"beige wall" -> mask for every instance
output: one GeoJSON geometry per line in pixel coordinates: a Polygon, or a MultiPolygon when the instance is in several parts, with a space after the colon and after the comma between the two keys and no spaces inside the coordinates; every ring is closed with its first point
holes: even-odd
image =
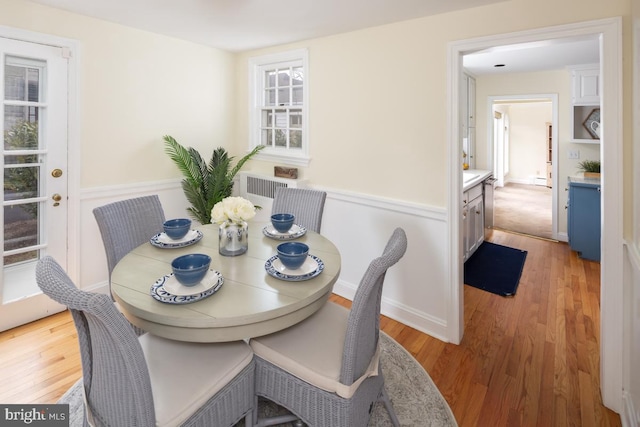
{"type": "Polygon", "coordinates": [[[628,3],[621,0],[607,3],[596,1],[539,1],[514,0],[474,9],[425,18],[263,50],[238,55],[238,144],[245,145],[247,140],[246,70],[247,58],[253,55],[293,48],[307,47],[310,53],[311,165],[301,173],[315,184],[439,206],[446,206],[447,145],[447,44],[452,41],[492,34],[628,14],[628,3]]]}
{"type": "Polygon", "coordinates": [[[226,52],[158,35],[17,0],[0,0],[0,25],[54,35],[79,41],[80,49],[79,89],[81,165],[81,187],[96,187],[166,179],[180,176],[165,154],[162,139],[163,135],[170,134],[186,145],[197,147],[207,159],[215,146],[224,145],[231,147],[234,136],[233,56],[226,52]]]}
{"type": "Polygon", "coordinates": [[[534,103],[515,103],[510,105],[508,110],[509,124],[509,150],[510,158],[508,179],[523,182],[529,182],[530,177],[545,177],[546,173],[548,153],[546,123],[550,123],[552,119],[551,112],[552,108],[549,102],[538,102],[534,103]]]}

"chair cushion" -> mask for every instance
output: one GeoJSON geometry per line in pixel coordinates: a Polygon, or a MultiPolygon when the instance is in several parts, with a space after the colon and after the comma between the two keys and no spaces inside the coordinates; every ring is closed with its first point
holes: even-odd
{"type": "Polygon", "coordinates": [[[348,398],[354,394],[358,386],[363,380],[372,375],[377,375],[379,352],[377,352],[365,374],[351,386],[347,386],[339,382],[349,310],[332,302],[327,302],[320,310],[305,320],[291,327],[276,333],[251,339],[250,344],[256,355],[302,380],[324,390],[336,393],[341,397],[348,398]]]}
{"type": "Polygon", "coordinates": [[[161,338],[150,334],[143,334],[139,339],[147,362],[154,402],[156,417],[156,425],[161,426],[182,424],[251,362],[253,355],[251,349],[244,341],[212,344],[183,342],[161,338]]]}

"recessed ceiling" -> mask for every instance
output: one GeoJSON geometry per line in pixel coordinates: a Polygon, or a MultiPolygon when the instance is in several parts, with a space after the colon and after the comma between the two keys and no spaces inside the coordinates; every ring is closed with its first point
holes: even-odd
{"type": "Polygon", "coordinates": [[[474,75],[498,74],[558,70],[573,65],[592,64],[599,63],[599,39],[596,35],[591,37],[567,38],[493,47],[464,55],[463,60],[464,69],[474,75]]]}
{"type": "Polygon", "coordinates": [[[496,3],[507,0],[132,0],[31,0],[37,3],[156,33],[163,34],[230,51],[242,51],[342,33],[371,27],[496,3]]]}

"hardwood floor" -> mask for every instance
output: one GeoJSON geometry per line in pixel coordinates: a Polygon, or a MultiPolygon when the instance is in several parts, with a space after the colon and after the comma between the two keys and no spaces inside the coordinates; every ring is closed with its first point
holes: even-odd
{"type": "MultiPolygon", "coordinates": [[[[620,416],[602,405],[599,389],[599,311],[599,263],[581,260],[564,244],[494,230],[489,241],[526,250],[528,254],[520,284],[515,297],[504,298],[465,285],[465,335],[460,345],[448,344],[383,316],[381,328],[411,352],[427,371],[450,405],[460,426],[621,426],[620,416]]],[[[0,334],[0,403],[53,403],[81,376],[77,339],[70,315],[65,312],[0,334]]],[[[349,307],[349,301],[334,295],[331,300],[349,307]]]]}

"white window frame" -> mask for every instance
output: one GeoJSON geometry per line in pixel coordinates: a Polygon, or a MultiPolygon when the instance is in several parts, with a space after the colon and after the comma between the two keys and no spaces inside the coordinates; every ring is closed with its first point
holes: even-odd
{"type": "Polygon", "coordinates": [[[309,83],[308,50],[302,49],[289,51],[249,58],[249,102],[250,108],[249,127],[250,150],[261,144],[261,124],[262,102],[264,90],[264,71],[269,68],[294,64],[303,68],[304,78],[303,89],[303,103],[300,107],[302,111],[302,148],[273,147],[267,146],[256,155],[255,159],[286,163],[291,165],[306,166],[310,163],[309,148],[309,83]]]}

